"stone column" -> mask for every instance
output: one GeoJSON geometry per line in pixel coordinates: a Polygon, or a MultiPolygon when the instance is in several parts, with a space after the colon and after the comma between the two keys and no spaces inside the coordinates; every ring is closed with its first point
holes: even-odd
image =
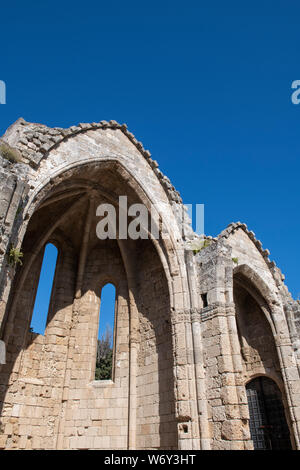
{"type": "Polygon", "coordinates": [[[199,432],[195,383],[193,354],[192,337],[190,318],[190,311],[188,310],[174,312],[171,319],[172,323],[172,334],[174,358],[175,397],[176,403],[176,416],[178,424],[178,448],[181,450],[199,449],[199,432]]]}
{"type": "Polygon", "coordinates": [[[208,421],[208,416],[206,392],[206,383],[203,356],[202,330],[199,310],[195,310],[191,312],[192,327],[194,346],[194,357],[196,381],[198,412],[200,439],[200,450],[210,450],[211,446],[211,439],[208,421]]]}
{"type": "Polygon", "coordinates": [[[277,336],[275,339],[275,343],[279,359],[283,379],[286,389],[286,395],[290,417],[295,443],[297,450],[300,450],[300,387],[299,372],[296,363],[293,349],[289,338],[281,338],[277,336]]]}
{"type": "Polygon", "coordinates": [[[72,311],[72,317],[70,323],[67,351],[67,357],[65,362],[62,397],[60,421],[59,421],[56,445],[57,449],[64,449],[64,431],[67,407],[69,397],[70,377],[73,363],[71,351],[72,351],[75,345],[71,332],[74,327],[77,323],[77,318],[80,312],[80,308],[81,302],[83,277],[86,264],[90,233],[93,217],[95,214],[95,208],[94,204],[95,194],[91,193],[90,198],[87,202],[87,213],[84,227],[82,237],[81,247],[79,255],[75,293],[72,311]]]}
{"type": "Polygon", "coordinates": [[[197,400],[198,430],[200,441],[198,447],[203,450],[210,450],[210,432],[208,424],[208,418],[206,394],[206,389],[205,374],[203,358],[202,335],[201,328],[200,305],[202,306],[202,303],[197,291],[197,273],[195,267],[193,250],[186,250],[185,255],[191,308],[190,313],[190,317],[192,333],[193,349],[193,358],[195,382],[197,400]]]}
{"type": "Polygon", "coordinates": [[[232,275],[232,269],[231,248],[227,246],[221,241],[212,241],[210,246],[200,251],[194,259],[197,265],[199,280],[199,295],[206,299],[207,305],[203,307],[200,313],[202,328],[202,338],[204,354],[204,365],[206,369],[206,378],[208,409],[208,418],[212,436],[212,449],[228,450],[235,449],[246,449],[250,447],[250,435],[248,423],[248,415],[246,391],[241,382],[241,376],[242,366],[235,319],[234,305],[232,301],[232,290],[230,282],[232,275]]]}
{"type": "Polygon", "coordinates": [[[137,416],[137,382],[138,360],[137,362],[140,341],[139,332],[139,314],[135,299],[137,295],[136,279],[133,260],[133,255],[127,242],[121,239],[118,239],[119,246],[125,269],[127,277],[128,292],[129,298],[129,382],[128,405],[129,410],[128,417],[128,449],[132,450],[136,450],[136,438],[137,416]]]}

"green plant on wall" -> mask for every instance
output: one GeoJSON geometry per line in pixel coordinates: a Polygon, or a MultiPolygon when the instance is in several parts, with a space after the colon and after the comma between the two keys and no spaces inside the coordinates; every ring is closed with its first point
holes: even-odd
{"type": "Polygon", "coordinates": [[[16,212],[16,216],[18,216],[22,211],[22,206],[20,205],[17,210],[16,212]]]}
{"type": "Polygon", "coordinates": [[[11,246],[9,252],[8,257],[8,261],[9,265],[14,267],[18,264],[22,265],[23,264],[21,258],[23,257],[23,253],[15,247],[11,246]]]}
{"type": "Polygon", "coordinates": [[[109,349],[106,354],[105,357],[101,358],[96,364],[95,376],[95,380],[107,380],[111,379],[112,369],[112,361],[113,353],[112,349],[109,349]]]}
{"type": "Polygon", "coordinates": [[[207,247],[211,244],[211,241],[207,239],[203,238],[198,238],[200,239],[193,240],[193,241],[189,243],[188,247],[193,251],[194,255],[195,255],[203,249],[207,247]]]}
{"type": "Polygon", "coordinates": [[[232,260],[235,264],[238,264],[238,258],[237,257],[233,257],[232,260]]]}
{"type": "Polygon", "coordinates": [[[97,344],[96,368],[95,373],[95,380],[108,380],[112,378],[112,362],[113,358],[112,339],[112,331],[108,324],[106,330],[101,339],[98,339],[97,344]]]}

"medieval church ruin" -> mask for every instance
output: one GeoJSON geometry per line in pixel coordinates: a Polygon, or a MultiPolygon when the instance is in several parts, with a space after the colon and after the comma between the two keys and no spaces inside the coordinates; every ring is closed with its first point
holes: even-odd
{"type": "Polygon", "coordinates": [[[0,346],[0,449],[201,449],[205,450],[266,449],[300,449],[300,435],[300,306],[290,295],[281,272],[269,258],[269,253],[243,223],[231,223],[217,238],[207,237],[202,249],[190,250],[191,241],[198,238],[187,221],[181,228],[178,214],[184,212],[181,197],[150,155],[125,126],[113,121],[78,125],[65,129],[30,123],[20,119],[6,131],[0,142],[1,161],[0,240],[1,273],[0,346]],[[110,203],[117,209],[120,195],[128,197],[128,205],[141,204],[148,208],[157,206],[166,223],[159,237],[99,239],[96,233],[96,208],[102,203],[110,203]],[[112,378],[95,381],[95,369],[101,290],[108,283],[113,283],[116,291],[112,378]],[[37,335],[30,327],[45,247],[50,243],[56,246],[58,252],[45,333],[37,335]]]}

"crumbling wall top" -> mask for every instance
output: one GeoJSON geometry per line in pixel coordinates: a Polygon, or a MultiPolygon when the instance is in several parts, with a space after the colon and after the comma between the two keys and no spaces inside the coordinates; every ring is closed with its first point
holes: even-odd
{"type": "Polygon", "coordinates": [[[23,118],[19,118],[16,122],[9,127],[1,139],[19,151],[24,162],[29,164],[32,168],[37,168],[41,160],[47,157],[47,155],[53,148],[58,146],[61,142],[74,136],[92,129],[120,129],[135,146],[147,161],[159,180],[167,195],[170,201],[181,204],[182,199],[179,193],[171,183],[168,177],[164,175],[158,167],[157,161],[153,160],[149,151],[144,149],[143,144],[137,140],[133,134],[128,129],[126,124],[120,124],[113,120],[107,121],[103,120],[98,123],[81,123],[76,126],[72,126],[66,129],[59,127],[50,128],[45,125],[36,123],[28,123],[23,118]]]}

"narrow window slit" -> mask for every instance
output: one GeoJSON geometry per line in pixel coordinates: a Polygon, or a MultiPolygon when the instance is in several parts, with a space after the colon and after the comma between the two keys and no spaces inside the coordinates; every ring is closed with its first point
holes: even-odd
{"type": "Polygon", "coordinates": [[[30,327],[30,331],[39,334],[44,335],[46,327],[52,291],[55,272],[57,262],[58,250],[52,243],[48,243],[45,247],[36,295],[30,327]]]}
{"type": "Polygon", "coordinates": [[[203,293],[205,294],[201,294],[201,296],[203,304],[203,308],[207,307],[208,306],[207,293],[203,293]]]}
{"type": "Polygon", "coordinates": [[[95,380],[108,380],[113,378],[113,360],[114,338],[115,311],[116,295],[116,291],[115,286],[109,283],[102,287],[101,292],[100,308],[99,323],[97,345],[96,361],[95,376],[95,380]]]}

